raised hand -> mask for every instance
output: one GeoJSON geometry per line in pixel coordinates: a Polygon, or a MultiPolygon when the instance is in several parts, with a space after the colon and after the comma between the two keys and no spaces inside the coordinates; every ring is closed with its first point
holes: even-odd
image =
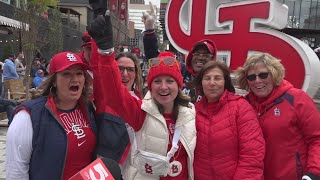
{"type": "Polygon", "coordinates": [[[155,11],[153,6],[151,2],[149,2],[150,8],[151,9],[147,11],[142,13],[143,14],[142,17],[142,22],[143,22],[145,26],[145,30],[151,30],[155,28],[155,18],[156,20],[155,15],[156,17],[155,12],[155,11]]]}
{"type": "Polygon", "coordinates": [[[95,41],[97,45],[100,50],[106,50],[110,49],[114,47],[113,38],[113,29],[110,17],[110,12],[108,11],[106,11],[105,15],[98,15],[93,21],[88,29],[88,31],[90,35],[95,41]]]}

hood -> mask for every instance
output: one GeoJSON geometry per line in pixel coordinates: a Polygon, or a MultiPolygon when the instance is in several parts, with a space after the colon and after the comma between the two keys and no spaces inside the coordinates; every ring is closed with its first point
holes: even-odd
{"type": "Polygon", "coordinates": [[[217,49],[215,43],[211,40],[207,39],[203,39],[203,40],[198,41],[193,47],[189,53],[186,60],[187,71],[193,76],[195,75],[195,71],[194,73],[191,62],[193,55],[194,51],[196,50],[198,46],[203,45],[204,45],[208,48],[209,52],[213,54],[214,56],[212,60],[215,60],[216,58],[217,53],[217,49]]]}

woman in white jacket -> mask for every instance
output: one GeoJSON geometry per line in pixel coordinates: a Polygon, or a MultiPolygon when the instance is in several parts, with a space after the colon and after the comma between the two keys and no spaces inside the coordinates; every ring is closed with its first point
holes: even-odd
{"type": "Polygon", "coordinates": [[[193,170],[194,151],[196,143],[195,110],[193,104],[190,103],[190,98],[182,93],[181,89],[183,84],[182,77],[180,71],[180,66],[177,60],[165,53],[161,54],[156,58],[150,59],[150,68],[147,80],[149,90],[143,100],[139,100],[131,96],[127,89],[121,81],[121,75],[117,63],[114,59],[112,36],[112,28],[109,16],[105,16],[100,15],[92,23],[89,32],[97,44],[99,50],[93,42],[91,60],[98,65],[92,67],[95,79],[94,84],[95,90],[94,94],[97,108],[97,113],[111,113],[119,116],[123,119],[133,128],[136,133],[136,140],[131,147],[133,154],[131,158],[131,162],[126,165],[123,170],[123,179],[144,179],[148,180],[159,179],[163,180],[172,179],[179,180],[194,179],[193,170]]]}

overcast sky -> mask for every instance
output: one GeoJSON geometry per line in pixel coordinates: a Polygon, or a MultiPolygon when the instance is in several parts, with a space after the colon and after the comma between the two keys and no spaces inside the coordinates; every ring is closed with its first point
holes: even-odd
{"type": "Polygon", "coordinates": [[[149,1],[151,1],[153,4],[158,6],[159,8],[160,6],[160,0],[149,0],[145,0],[145,4],[149,4],[149,1]]]}

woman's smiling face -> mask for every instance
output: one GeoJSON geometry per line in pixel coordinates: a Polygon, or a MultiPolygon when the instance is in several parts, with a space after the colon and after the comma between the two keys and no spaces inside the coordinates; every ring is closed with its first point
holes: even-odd
{"type": "Polygon", "coordinates": [[[154,99],[164,107],[166,113],[171,113],[173,109],[174,104],[174,100],[176,99],[179,90],[178,85],[175,79],[170,76],[164,75],[154,78],[151,84],[151,93],[154,99]]]}
{"type": "Polygon", "coordinates": [[[118,66],[121,72],[122,82],[127,88],[130,91],[132,91],[133,85],[135,81],[136,76],[135,67],[134,61],[127,57],[122,57],[117,60],[117,62],[118,66]]]}

